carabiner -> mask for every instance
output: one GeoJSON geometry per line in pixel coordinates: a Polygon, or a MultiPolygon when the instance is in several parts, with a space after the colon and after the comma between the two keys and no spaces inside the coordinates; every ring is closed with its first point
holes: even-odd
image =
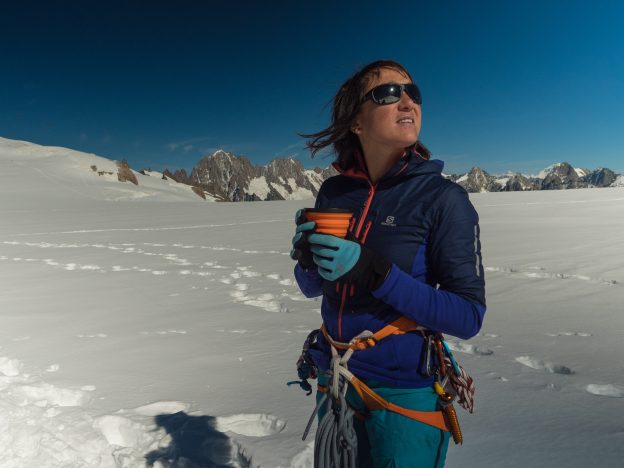
{"type": "Polygon", "coordinates": [[[427,377],[432,377],[430,376],[434,375],[434,370],[432,369],[431,358],[431,351],[432,345],[433,335],[429,334],[427,337],[425,345],[426,347],[425,373],[427,377]]]}

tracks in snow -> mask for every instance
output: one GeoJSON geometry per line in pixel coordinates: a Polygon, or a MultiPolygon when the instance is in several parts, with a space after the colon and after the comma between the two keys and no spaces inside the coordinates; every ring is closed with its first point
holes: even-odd
{"type": "Polygon", "coordinates": [[[485,268],[485,272],[490,272],[503,273],[512,277],[536,279],[559,280],[574,280],[607,285],[611,286],[616,285],[620,287],[621,283],[614,279],[609,279],[592,277],[585,275],[580,275],[557,272],[549,272],[546,268],[538,266],[534,266],[526,268],[489,266],[485,268]]]}
{"type": "MultiPolygon", "coordinates": [[[[52,268],[75,272],[86,272],[102,274],[146,274],[163,277],[174,275],[202,278],[207,282],[218,282],[230,286],[229,294],[234,302],[262,309],[269,312],[285,313],[290,311],[285,301],[301,301],[306,299],[299,291],[293,279],[283,277],[278,273],[264,273],[254,270],[251,266],[225,265],[206,257],[207,252],[231,252],[246,255],[272,255],[287,256],[287,252],[248,250],[216,245],[212,246],[156,243],[111,243],[43,242],[5,241],[0,242],[4,250],[0,256],[0,262],[41,264],[52,268]],[[74,261],[63,261],[45,256],[35,256],[33,252],[60,252],[62,257],[73,255],[78,258],[84,257],[85,251],[99,251],[105,253],[103,258],[107,263],[102,262],[85,264],[74,261]],[[264,292],[252,293],[250,285],[267,280],[278,284],[283,288],[280,294],[264,292]],[[11,255],[10,249],[18,249],[20,253],[11,255]],[[132,264],[124,259],[138,259],[132,264]],[[26,256],[24,250],[29,251],[26,256]]],[[[191,289],[210,289],[210,287],[195,285],[191,289]]],[[[179,291],[172,291],[168,294],[173,297],[179,295],[179,291]]]]}
{"type": "MultiPolygon", "coordinates": [[[[583,379],[573,369],[566,365],[528,355],[521,355],[513,358],[513,362],[508,363],[511,367],[510,375],[515,374],[513,364],[519,364],[530,370],[569,377],[575,379],[583,379]]],[[[498,334],[480,333],[473,340],[484,344],[475,344],[457,340],[452,338],[447,341],[454,352],[472,355],[478,358],[486,359],[495,354],[495,349],[501,349],[504,345],[491,346],[493,340],[500,338],[498,334]]],[[[579,384],[584,391],[593,395],[605,397],[624,398],[624,388],[614,384],[579,384]]],[[[592,337],[592,333],[563,331],[554,333],[545,333],[544,335],[556,338],[585,339],[592,337]]],[[[498,375],[494,372],[489,372],[490,376],[501,382],[510,382],[514,377],[498,375]]],[[[559,389],[558,385],[550,383],[547,388],[559,389]]],[[[461,358],[456,356],[460,363],[461,358]]]]}

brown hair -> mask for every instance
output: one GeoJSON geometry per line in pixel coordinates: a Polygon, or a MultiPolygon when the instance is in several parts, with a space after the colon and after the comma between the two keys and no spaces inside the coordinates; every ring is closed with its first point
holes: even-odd
{"type": "MultiPolygon", "coordinates": [[[[336,161],[344,170],[355,165],[355,151],[362,149],[358,138],[351,130],[353,122],[359,112],[364,92],[373,77],[378,77],[380,68],[387,68],[394,69],[404,74],[413,82],[413,79],[407,70],[398,62],[390,60],[378,60],[363,67],[342,84],[333,99],[331,126],[319,132],[311,134],[299,134],[300,136],[311,139],[306,142],[306,147],[310,150],[313,158],[321,150],[331,145],[336,156],[336,161]]],[[[431,155],[428,149],[418,141],[408,148],[415,148],[425,159],[429,159],[431,155]]]]}

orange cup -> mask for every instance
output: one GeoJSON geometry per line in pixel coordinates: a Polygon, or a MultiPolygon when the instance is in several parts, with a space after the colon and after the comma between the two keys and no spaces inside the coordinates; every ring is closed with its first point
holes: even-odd
{"type": "Polygon", "coordinates": [[[347,234],[349,226],[353,213],[348,210],[332,208],[324,209],[306,208],[304,211],[304,215],[308,221],[313,221],[316,223],[315,232],[323,234],[330,234],[341,238],[345,238],[347,234]]]}

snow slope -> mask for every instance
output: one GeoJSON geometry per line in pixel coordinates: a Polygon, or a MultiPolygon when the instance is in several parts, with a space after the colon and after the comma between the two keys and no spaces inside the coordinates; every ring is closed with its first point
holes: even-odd
{"type": "MultiPolygon", "coordinates": [[[[307,332],[320,324],[319,301],[307,299],[297,290],[288,253],[296,208],[312,205],[312,201],[236,203],[206,203],[192,193],[153,177],[154,185],[122,183],[91,174],[92,163],[107,170],[105,161],[59,149],[42,154],[36,147],[0,139],[0,283],[0,458],[2,467],[100,467],[311,466],[311,442],[300,439],[314,400],[285,382],[296,378],[294,365],[307,332]]],[[[624,318],[621,313],[624,296],[623,216],[624,188],[534,192],[488,193],[470,195],[480,215],[487,286],[488,311],[481,334],[466,342],[449,337],[458,359],[478,382],[475,415],[458,410],[464,433],[464,446],[450,446],[446,466],[556,467],[619,466],[624,455],[624,318]]]]}
{"type": "MultiPolygon", "coordinates": [[[[192,201],[200,203],[205,202],[187,185],[178,183],[170,179],[162,180],[162,174],[154,172],[149,176],[133,171],[139,185],[128,182],[118,182],[118,168],[115,162],[98,156],[60,147],[43,146],[27,142],[0,138],[0,152],[3,161],[2,172],[3,179],[13,179],[23,181],[22,198],[34,204],[41,198],[62,199],[75,196],[85,199],[116,201],[133,200],[142,200],[159,202],[166,201],[192,201]]],[[[12,187],[0,188],[3,194],[12,187]]],[[[207,196],[207,201],[214,201],[214,197],[207,196]]]]}

